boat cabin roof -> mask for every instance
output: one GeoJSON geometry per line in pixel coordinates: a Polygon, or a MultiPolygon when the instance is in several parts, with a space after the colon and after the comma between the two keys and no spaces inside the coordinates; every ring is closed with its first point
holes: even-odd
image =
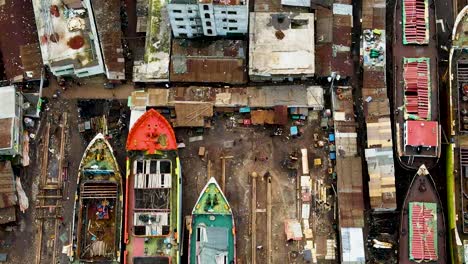
{"type": "Polygon", "coordinates": [[[150,109],[143,114],[135,123],[129,132],[126,146],[127,150],[133,150],[146,151],[149,153],[155,153],[156,151],[167,150],[177,150],[177,144],[174,131],[172,127],[166,119],[166,118],[154,109],[150,109]]]}

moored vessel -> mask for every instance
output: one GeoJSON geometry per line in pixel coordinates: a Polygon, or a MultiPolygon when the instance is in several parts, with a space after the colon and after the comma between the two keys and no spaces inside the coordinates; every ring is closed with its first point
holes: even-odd
{"type": "Polygon", "coordinates": [[[177,145],[174,132],[168,121],[154,109],[150,109],[140,116],[130,130],[126,143],[127,155],[126,201],[125,206],[126,211],[124,240],[126,247],[124,254],[124,263],[133,264],[148,264],[152,263],[165,264],[175,264],[180,263],[181,206],[181,169],[177,151],[177,145]]]}
{"type": "Polygon", "coordinates": [[[79,167],[76,196],[73,228],[75,233],[74,240],[75,245],[73,263],[120,263],[122,213],[123,203],[122,180],[120,170],[112,149],[109,143],[102,134],[98,134],[89,144],[85,151],[79,167]]]}
{"type": "Polygon", "coordinates": [[[429,170],[437,164],[441,151],[441,129],[439,123],[439,109],[438,68],[435,7],[433,0],[397,0],[395,7],[395,14],[393,48],[394,89],[393,100],[394,114],[394,135],[397,155],[399,162],[406,170],[417,170],[423,163],[429,170]]]}
{"type": "Polygon", "coordinates": [[[452,263],[468,263],[468,151],[468,42],[468,5],[458,14],[455,22],[452,35],[452,47],[450,51],[449,65],[450,75],[450,87],[448,95],[449,101],[449,105],[448,110],[449,114],[447,131],[451,139],[447,149],[447,190],[448,212],[448,223],[452,263]]]}
{"type": "Polygon", "coordinates": [[[421,165],[419,169],[414,177],[408,190],[402,208],[402,213],[400,223],[399,250],[399,263],[403,264],[406,263],[447,263],[445,247],[445,228],[443,211],[438,193],[435,187],[435,184],[425,165],[421,165]]]}

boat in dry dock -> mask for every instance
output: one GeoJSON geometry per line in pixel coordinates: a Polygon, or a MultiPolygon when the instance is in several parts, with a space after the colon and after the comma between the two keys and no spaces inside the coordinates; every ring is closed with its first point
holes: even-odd
{"type": "Polygon", "coordinates": [[[449,100],[449,117],[448,128],[449,134],[452,139],[447,149],[447,169],[448,221],[450,232],[450,242],[453,259],[451,263],[464,263],[468,262],[468,5],[458,15],[455,22],[452,35],[452,47],[450,53],[449,63],[450,75],[450,87],[448,96],[449,100]]]}
{"type": "Polygon", "coordinates": [[[201,263],[205,264],[231,264],[236,263],[236,238],[235,225],[231,208],[225,196],[215,178],[211,178],[202,191],[192,211],[189,242],[189,264],[197,264],[201,263]]]}
{"type": "Polygon", "coordinates": [[[445,247],[446,243],[446,236],[443,211],[438,193],[435,187],[435,184],[425,165],[421,165],[413,179],[406,195],[402,208],[402,213],[400,223],[399,250],[399,264],[412,263],[438,263],[440,264],[447,263],[445,247]]]}
{"type": "Polygon", "coordinates": [[[120,263],[122,211],[123,196],[122,187],[122,179],[118,164],[113,154],[113,151],[109,143],[102,134],[98,134],[89,144],[85,151],[79,167],[79,172],[77,186],[75,208],[75,220],[73,226],[75,235],[74,238],[75,249],[72,263],[120,263]]]}
{"type": "Polygon", "coordinates": [[[177,151],[177,145],[174,132],[168,121],[154,109],[150,109],[140,116],[130,129],[126,144],[127,156],[126,202],[125,207],[126,211],[124,239],[126,246],[124,253],[124,263],[133,264],[176,264],[180,263],[181,205],[181,169],[177,151]]]}
{"type": "Polygon", "coordinates": [[[394,105],[395,145],[399,162],[406,169],[416,170],[423,164],[430,169],[437,164],[441,151],[441,129],[439,123],[439,111],[438,68],[436,28],[435,6],[432,0],[397,0],[395,7],[395,14],[393,48],[394,80],[394,93],[393,97],[394,105]]]}

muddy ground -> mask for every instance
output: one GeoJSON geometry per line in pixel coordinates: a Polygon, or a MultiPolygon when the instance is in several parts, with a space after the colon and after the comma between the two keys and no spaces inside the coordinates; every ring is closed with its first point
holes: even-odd
{"type": "MultiPolygon", "coordinates": [[[[284,220],[297,217],[296,191],[297,173],[286,168],[283,163],[294,150],[300,161],[300,148],[308,148],[311,173],[323,178],[326,174],[327,166],[313,167],[313,158],[320,157],[326,165],[327,150],[313,147],[313,133],[324,135],[317,120],[301,127],[302,136],[295,138],[289,137],[289,126],[286,126],[282,136],[272,136],[275,127],[262,126],[248,127],[237,124],[232,128],[232,119],[224,114],[218,114],[213,118],[212,127],[203,131],[203,141],[189,142],[189,138],[198,134],[199,130],[182,128],[176,129],[176,137],[187,145],[180,151],[183,173],[183,215],[190,215],[193,206],[207,180],[207,160],[212,162],[211,175],[221,182],[221,163],[220,156],[234,156],[226,161],[226,195],[233,209],[237,233],[237,243],[238,263],[250,263],[251,252],[250,229],[251,181],[250,174],[255,171],[261,177],[257,177],[257,234],[257,263],[265,263],[266,253],[266,182],[262,177],[268,170],[272,177],[272,219],[273,263],[302,263],[301,249],[296,242],[287,242],[284,230],[284,220]],[[199,147],[206,147],[207,155],[203,159],[198,155],[199,147]],[[290,257],[295,253],[300,253],[295,257],[290,257]]],[[[68,91],[64,91],[60,99],[50,99],[47,109],[35,130],[37,135],[35,140],[31,141],[31,165],[24,170],[24,188],[30,200],[30,207],[24,215],[20,214],[18,223],[11,232],[0,231],[2,251],[9,254],[8,263],[34,263],[36,256],[36,248],[39,244],[38,239],[38,209],[36,209],[39,177],[41,170],[44,125],[47,119],[54,124],[50,130],[56,132],[62,112],[68,112],[68,120],[66,152],[66,161],[68,165],[68,177],[65,181],[65,198],[61,202],[64,208],[59,211],[64,223],[59,225],[57,252],[57,259],[62,263],[68,263],[66,256],[60,253],[64,244],[68,244],[72,225],[75,189],[79,163],[89,138],[82,135],[78,130],[80,120],[76,99],[63,99],[68,91]]],[[[55,218],[44,219],[44,230],[42,244],[41,263],[52,263],[53,246],[49,241],[55,240],[54,231],[55,218]]],[[[125,127],[119,136],[110,140],[123,172],[125,159],[125,145],[127,129],[125,127]]],[[[318,230],[326,238],[335,238],[335,232],[333,228],[333,215],[328,212],[317,222],[318,230]]],[[[48,173],[54,173],[58,167],[58,157],[49,153],[48,173]]],[[[49,148],[58,150],[59,140],[51,139],[49,148]]],[[[99,105],[110,101],[94,101],[99,105]]],[[[116,101],[125,106],[125,101],[116,101]]],[[[122,111],[128,113],[128,107],[122,111]]]]}

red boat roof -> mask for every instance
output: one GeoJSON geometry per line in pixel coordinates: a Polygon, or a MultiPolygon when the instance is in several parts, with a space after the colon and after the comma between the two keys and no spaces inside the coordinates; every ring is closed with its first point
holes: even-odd
{"type": "Polygon", "coordinates": [[[415,202],[409,203],[410,215],[409,213],[410,221],[410,260],[419,262],[422,261],[434,261],[438,259],[437,248],[437,207],[437,203],[415,202]]]}
{"type": "Polygon", "coordinates": [[[127,150],[133,150],[148,151],[149,153],[153,153],[158,150],[177,150],[177,145],[174,130],[167,120],[158,112],[154,109],[150,109],[143,114],[134,124],[129,133],[126,146],[127,150]]]}
{"type": "Polygon", "coordinates": [[[407,113],[418,116],[419,118],[426,119],[430,119],[430,97],[431,99],[430,88],[429,63],[429,58],[405,58],[403,75],[405,83],[405,105],[407,113]]]}
{"type": "Polygon", "coordinates": [[[406,132],[405,139],[406,145],[414,146],[418,146],[437,147],[438,145],[438,121],[421,121],[407,120],[406,123],[406,132]]]}

